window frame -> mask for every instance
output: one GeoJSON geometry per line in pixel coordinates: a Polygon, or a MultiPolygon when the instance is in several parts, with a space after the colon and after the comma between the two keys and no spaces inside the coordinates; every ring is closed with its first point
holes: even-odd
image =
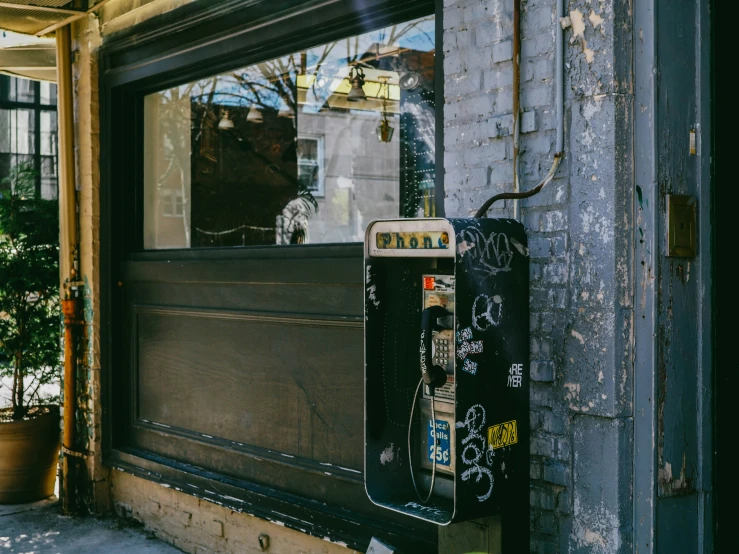
{"type": "MultiPolygon", "coordinates": [[[[265,246],[144,250],[143,186],[144,178],[144,97],[157,91],[362,32],[436,13],[436,46],[435,72],[440,82],[436,89],[436,147],[437,155],[436,213],[443,216],[443,73],[441,0],[367,0],[359,12],[350,0],[228,0],[219,3],[196,1],[104,38],[99,60],[101,207],[100,238],[101,351],[103,412],[103,462],[109,466],[193,494],[194,485],[207,492],[212,490],[216,478],[219,492],[201,496],[234,510],[273,520],[274,513],[295,514],[301,519],[309,519],[315,524],[308,533],[345,541],[351,548],[366,548],[366,533],[407,538],[407,529],[391,521],[383,528],[374,527],[370,519],[362,527],[345,519],[345,514],[284,492],[218,475],[126,446],[130,422],[117,408],[135,405],[128,391],[114,385],[122,379],[135,379],[135,369],[122,367],[120,361],[128,356],[130,329],[124,328],[126,262],[229,259],[321,258],[329,259],[361,258],[362,243],[347,243],[265,246]]],[[[300,528],[288,520],[282,520],[289,527],[300,528]]]]}
{"type": "MultiPolygon", "coordinates": [[[[41,118],[42,113],[57,112],[56,95],[53,103],[41,103],[41,82],[17,76],[5,75],[0,75],[0,88],[11,85],[13,78],[29,82],[34,95],[34,100],[30,102],[22,100],[4,100],[0,96],[0,109],[10,110],[29,110],[33,113],[34,135],[34,153],[26,155],[33,159],[34,170],[36,174],[35,181],[35,194],[37,198],[41,198],[42,192],[42,163],[49,159],[55,168],[56,188],[56,195],[58,199],[58,119],[57,123],[57,131],[53,134],[57,137],[54,142],[57,152],[51,155],[42,155],[41,150],[42,143],[41,118]]],[[[17,156],[22,155],[16,153],[11,155],[17,156]]]]}
{"type": "MultiPolygon", "coordinates": [[[[317,167],[318,174],[317,178],[318,186],[316,190],[308,189],[315,198],[325,198],[325,136],[321,134],[302,133],[298,133],[297,137],[298,141],[303,140],[310,140],[316,142],[316,162],[315,167],[317,167]]],[[[300,177],[300,169],[301,163],[300,158],[298,158],[298,180],[300,177]]]]}

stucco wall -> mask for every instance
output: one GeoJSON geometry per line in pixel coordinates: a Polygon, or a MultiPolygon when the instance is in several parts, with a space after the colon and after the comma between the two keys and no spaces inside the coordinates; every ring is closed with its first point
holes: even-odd
{"type": "MultiPolygon", "coordinates": [[[[527,228],[530,253],[531,400],[530,487],[532,553],[581,552],[610,553],[631,551],[632,411],[632,189],[631,115],[633,107],[630,70],[631,48],[631,17],[628,4],[617,0],[576,0],[566,3],[570,22],[565,31],[565,157],[555,179],[538,195],[521,202],[521,217],[527,228]]],[[[512,190],[512,3],[498,0],[444,0],[445,111],[445,180],[447,216],[470,216],[485,199],[497,193],[512,190]]],[[[554,81],[555,0],[530,0],[522,3],[521,110],[521,188],[528,191],[548,172],[554,155],[556,118],[554,81]]],[[[501,203],[489,211],[488,217],[511,216],[512,206],[501,203]]]]}

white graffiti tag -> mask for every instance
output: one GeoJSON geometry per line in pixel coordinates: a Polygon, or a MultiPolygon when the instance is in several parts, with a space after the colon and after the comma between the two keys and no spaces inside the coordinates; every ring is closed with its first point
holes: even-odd
{"type": "Polygon", "coordinates": [[[458,250],[461,254],[472,256],[473,262],[477,262],[475,268],[491,276],[501,272],[511,271],[511,263],[514,255],[508,236],[502,233],[491,233],[487,238],[481,230],[473,227],[462,230],[457,237],[458,250]]]}
{"type": "Polygon", "coordinates": [[[458,422],[454,425],[457,429],[466,428],[468,433],[462,441],[463,449],[461,458],[465,466],[469,466],[461,475],[462,480],[466,482],[471,480],[472,476],[476,475],[475,484],[480,483],[484,476],[488,478],[489,485],[483,494],[477,494],[478,501],[483,502],[490,498],[493,490],[494,478],[490,469],[480,464],[492,465],[493,450],[486,447],[486,439],[481,433],[484,428],[486,418],[486,414],[482,405],[478,404],[468,409],[464,422],[458,422]]]}
{"type": "Polygon", "coordinates": [[[366,268],[366,278],[365,276],[366,284],[366,288],[367,300],[373,304],[375,308],[379,307],[379,301],[376,296],[377,289],[376,285],[372,284],[371,266],[368,265],[366,268]]]}
{"type": "Polygon", "coordinates": [[[503,301],[501,296],[495,294],[492,298],[487,295],[481,294],[474,300],[472,311],[472,324],[474,328],[480,331],[485,331],[492,326],[498,326],[502,318],[503,306],[503,301]]]}

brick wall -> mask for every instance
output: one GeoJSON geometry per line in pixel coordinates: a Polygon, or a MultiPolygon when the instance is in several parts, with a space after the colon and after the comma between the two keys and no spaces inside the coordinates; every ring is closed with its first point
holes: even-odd
{"type": "Polygon", "coordinates": [[[113,470],[111,477],[115,512],[122,516],[135,519],[144,523],[145,527],[159,538],[190,554],[230,553],[249,554],[267,551],[271,554],[350,554],[354,552],[339,544],[329,542],[285,527],[278,522],[273,523],[253,516],[237,512],[191,495],[183,493],[119,471],[113,470]],[[268,537],[268,548],[262,551],[259,541],[260,535],[268,537]]]}
{"type": "MultiPolygon", "coordinates": [[[[632,315],[631,208],[633,184],[630,132],[631,78],[629,73],[631,21],[627,6],[616,0],[569,1],[570,26],[565,30],[565,157],[555,179],[538,195],[521,202],[521,217],[528,231],[530,254],[530,379],[531,418],[530,465],[531,552],[624,552],[631,549],[631,335],[632,315]]],[[[444,0],[445,138],[444,160],[447,216],[470,216],[488,196],[512,189],[512,2],[496,0],[444,0]]],[[[521,137],[520,178],[522,191],[534,187],[549,170],[554,155],[556,119],[554,80],[555,0],[522,1],[521,26],[521,137]]],[[[488,217],[511,217],[512,205],[501,202],[488,212],[488,217]]]]}

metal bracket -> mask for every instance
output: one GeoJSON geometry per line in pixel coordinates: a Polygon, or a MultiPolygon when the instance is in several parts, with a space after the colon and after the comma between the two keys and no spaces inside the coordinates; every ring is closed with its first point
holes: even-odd
{"type": "Polygon", "coordinates": [[[667,207],[667,257],[696,257],[696,202],[694,197],[685,195],[667,195],[666,201],[667,207]]]}
{"type": "Polygon", "coordinates": [[[63,445],[62,444],[61,449],[62,453],[66,456],[70,456],[80,458],[87,458],[90,454],[86,452],[77,451],[69,449],[63,445]]]}

